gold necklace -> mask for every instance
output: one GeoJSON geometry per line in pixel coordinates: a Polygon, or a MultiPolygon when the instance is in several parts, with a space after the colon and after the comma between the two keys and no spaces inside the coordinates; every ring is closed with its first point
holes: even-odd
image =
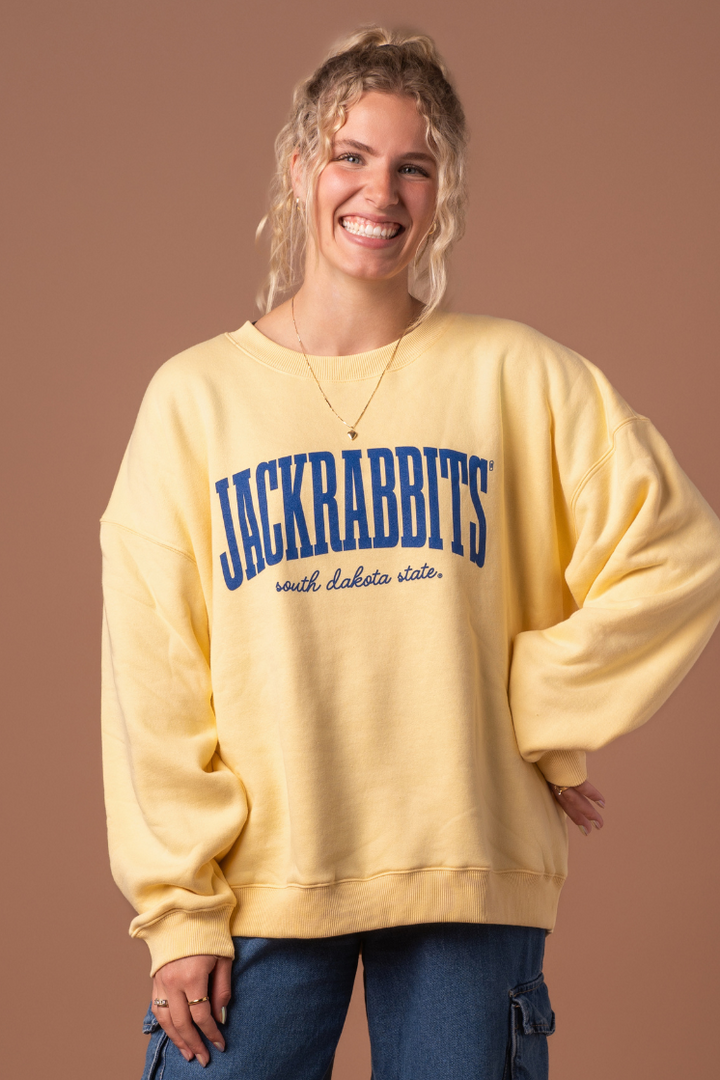
{"type": "Polygon", "coordinates": [[[356,428],[370,404],[386,372],[393,362],[400,344],[407,330],[406,326],[397,342],[389,360],[383,369],[377,382],[366,404],[354,424],[350,424],[342,418],[332,405],[324,391],[313,369],[299,334],[295,318],[294,307],[294,295],[291,299],[291,315],[296,335],[302,352],[309,369],[325,401],[333,413],[348,429],[347,435],[353,441],[357,436],[356,428]]]}

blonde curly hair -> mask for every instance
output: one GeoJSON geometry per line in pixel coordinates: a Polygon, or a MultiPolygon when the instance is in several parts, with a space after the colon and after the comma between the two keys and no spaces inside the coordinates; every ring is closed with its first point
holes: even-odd
{"type": "Polygon", "coordinates": [[[438,188],[433,228],[421,242],[412,265],[411,290],[425,302],[418,323],[439,305],[447,285],[446,259],[455,241],[463,234],[466,197],[466,130],[464,114],[444,64],[431,37],[388,31],[376,25],[359,29],[334,47],[321,66],[295,88],[291,116],[275,140],[276,170],[271,189],[269,210],[257,228],[258,239],[268,225],[270,236],[270,270],[257,304],[266,313],[301,283],[308,232],[314,229],[311,207],[317,179],[331,157],[333,136],[344,125],[349,108],[367,91],[404,94],[414,99],[421,116],[425,119],[428,144],[438,163],[438,188]],[[297,209],[291,179],[291,161],[297,149],[304,167],[307,195],[304,211],[297,209]]]}

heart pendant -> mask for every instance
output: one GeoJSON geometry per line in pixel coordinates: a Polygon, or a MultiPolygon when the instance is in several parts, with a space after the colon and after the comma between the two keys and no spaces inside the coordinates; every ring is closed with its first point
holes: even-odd
{"type": "Polygon", "coordinates": [[[350,429],[347,433],[348,437],[352,440],[353,440],[357,437],[357,433],[354,429],[350,429]]]}

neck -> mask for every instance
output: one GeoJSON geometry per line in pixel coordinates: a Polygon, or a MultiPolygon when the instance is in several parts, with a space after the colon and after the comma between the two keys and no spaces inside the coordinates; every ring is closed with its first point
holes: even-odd
{"type": "Polygon", "coordinates": [[[420,311],[422,305],[408,293],[406,277],[402,275],[401,280],[368,282],[345,277],[339,281],[321,282],[314,276],[305,279],[295,298],[295,313],[299,332],[306,351],[316,355],[346,355],[378,349],[399,338],[420,311]]]}
{"type": "MultiPolygon", "coordinates": [[[[307,274],[294,299],[295,317],[302,344],[308,354],[322,356],[342,356],[371,351],[382,347],[399,338],[422,309],[422,304],[408,293],[406,275],[398,275],[398,279],[368,282],[343,275],[337,278],[316,273],[307,274]]],[[[278,343],[295,350],[300,348],[292,321],[289,300],[256,322],[257,328],[267,336],[278,343]]]]}

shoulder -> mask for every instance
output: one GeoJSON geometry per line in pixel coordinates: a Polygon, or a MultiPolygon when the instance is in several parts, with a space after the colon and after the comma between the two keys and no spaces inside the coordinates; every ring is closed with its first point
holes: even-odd
{"type": "Polygon", "coordinates": [[[219,399],[234,352],[231,342],[223,334],[186,349],[167,360],[154,374],[144,394],[110,501],[102,520],[123,525],[148,537],[157,539],[186,553],[193,550],[181,520],[193,511],[187,507],[202,507],[207,488],[206,467],[208,447],[217,410],[214,403],[219,399]],[[181,514],[175,509],[182,503],[186,510],[181,514]]]}
{"type": "Polygon", "coordinates": [[[151,379],[146,391],[143,406],[166,407],[171,404],[180,405],[196,402],[199,394],[208,392],[223,379],[236,357],[236,352],[227,334],[221,334],[186,349],[173,356],[161,365],[151,379]]]}
{"type": "Polygon", "coordinates": [[[173,356],[160,366],[152,377],[143,395],[127,449],[129,462],[164,463],[166,468],[181,462],[187,468],[194,460],[198,465],[204,460],[228,382],[231,378],[237,352],[227,335],[222,334],[188,348],[173,356]]]}
{"type": "Polygon", "coordinates": [[[456,314],[449,317],[447,332],[456,342],[463,342],[469,349],[485,355],[490,355],[528,364],[551,366],[559,365],[580,371],[586,367],[588,362],[576,352],[554,340],[538,330],[524,323],[507,318],[485,315],[456,314]]]}
{"type": "Polygon", "coordinates": [[[637,415],[614,388],[601,370],[578,352],[528,325],[511,319],[484,315],[454,315],[445,336],[454,342],[456,355],[462,354],[479,363],[496,365],[503,399],[533,398],[546,404],[550,412],[558,416],[597,412],[603,413],[611,425],[621,423],[637,415]]]}
{"type": "Polygon", "coordinates": [[[573,350],[552,339],[535,328],[515,320],[487,315],[456,314],[449,316],[441,338],[441,345],[453,352],[456,357],[510,369],[514,375],[542,380],[552,377],[578,378],[592,372],[592,366],[573,350]]]}

